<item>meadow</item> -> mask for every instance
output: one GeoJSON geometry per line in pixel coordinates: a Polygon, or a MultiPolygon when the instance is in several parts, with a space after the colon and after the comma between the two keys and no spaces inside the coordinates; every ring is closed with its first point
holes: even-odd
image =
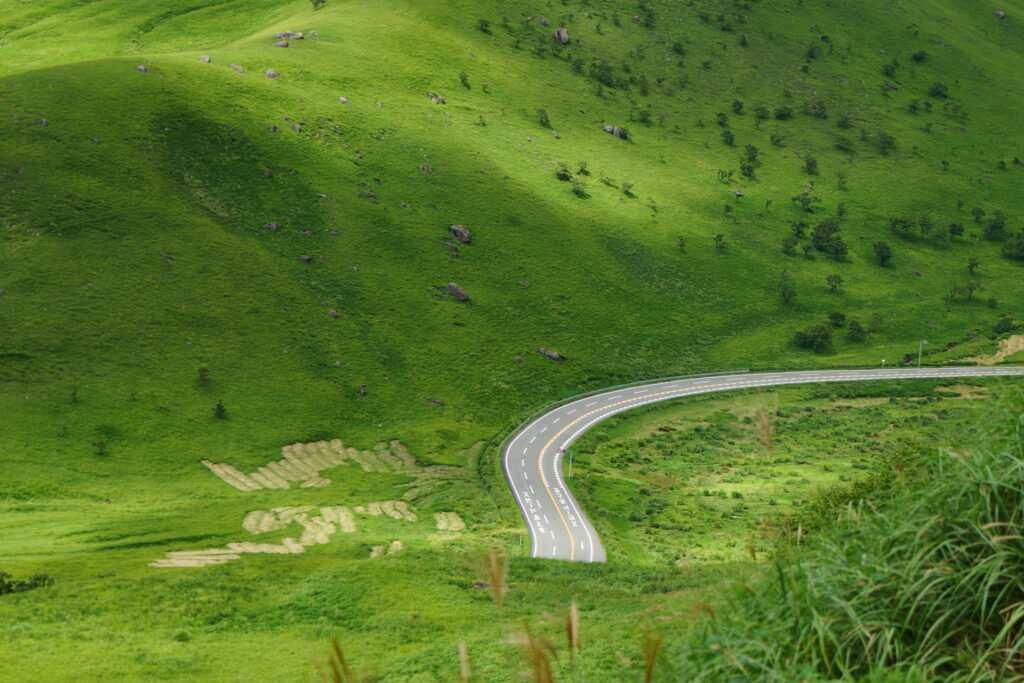
{"type": "Polygon", "coordinates": [[[333,637],[395,679],[454,679],[461,639],[485,679],[519,667],[517,650],[499,645],[509,631],[578,602],[588,640],[580,659],[588,672],[637,670],[642,626],[686,623],[695,603],[712,603],[722,584],[756,573],[770,547],[754,528],[766,513],[794,515],[819,488],[847,484],[882,466],[905,441],[927,450],[964,437],[965,403],[923,387],[884,390],[940,403],[959,417],[925,418],[926,401],[843,407],[811,388],[784,395],[778,447],[767,462],[743,421],[761,399],[746,397],[640,415],[676,430],[633,434],[629,419],[594,434],[574,486],[617,559],[599,568],[527,560],[521,525],[496,465],[496,444],[528,412],[568,394],[641,378],[722,370],[894,365],[923,353],[924,364],[971,363],[1018,339],[1024,281],[1016,250],[1024,214],[1019,126],[1024,89],[1019,1],[962,3],[622,2],[346,2],[158,0],[144,4],[0,1],[0,569],[18,580],[45,573],[54,585],[0,597],[1,678],[43,671],[61,678],[319,678],[309,661],[333,637]],[[330,485],[242,492],[213,476],[203,459],[250,473],[282,457],[282,446],[337,440],[361,453],[398,441],[414,465],[325,469],[330,485]],[[290,555],[251,553],[215,566],[168,569],[148,566],[168,553],[299,537],[301,524],[254,537],[241,526],[248,513],[303,506],[349,508],[357,528],[290,555]],[[510,590],[500,614],[487,590],[473,589],[480,553],[493,546],[510,555],[510,590]],[[397,499],[415,508],[416,522],[353,511],[397,499]],[[902,425],[872,447],[848,439],[887,418],[902,425]],[[794,334],[817,325],[832,336],[819,350],[800,347],[794,334]],[[466,529],[438,529],[441,514],[457,513],[466,529]],[[893,252],[883,266],[874,245],[882,240],[893,252]],[[543,346],[568,359],[560,364],[536,352],[543,346]],[[460,242],[451,225],[466,226],[472,238],[460,242]],[[277,48],[280,31],[304,32],[277,48]],[[445,292],[457,283],[469,300],[445,292]]]}

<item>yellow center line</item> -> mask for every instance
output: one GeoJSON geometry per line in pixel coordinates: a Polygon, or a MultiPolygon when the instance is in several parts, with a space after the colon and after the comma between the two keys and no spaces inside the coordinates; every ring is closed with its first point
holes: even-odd
{"type": "MultiPolygon", "coordinates": [[[[570,428],[592,414],[604,411],[612,407],[639,400],[678,392],[681,389],[673,389],[622,400],[585,413],[570,422],[552,436],[542,448],[538,457],[538,470],[543,484],[569,535],[570,541],[570,561],[574,561],[575,541],[572,531],[549,487],[542,469],[543,455],[555,440],[570,428]]],[[[771,380],[749,380],[745,381],[720,383],[707,385],[698,385],[690,388],[709,389],[739,385],[764,384],[775,386],[771,380]]],[[[875,375],[833,375],[812,378],[806,383],[837,378],[853,380],[875,378],[875,375]]],[[[570,495],[568,491],[564,491],[566,495],[570,495]]]]}

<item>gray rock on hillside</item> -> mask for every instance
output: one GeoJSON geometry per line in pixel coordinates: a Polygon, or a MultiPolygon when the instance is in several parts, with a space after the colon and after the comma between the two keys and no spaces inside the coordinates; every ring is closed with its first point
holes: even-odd
{"type": "Polygon", "coordinates": [[[459,285],[455,283],[448,283],[445,288],[446,293],[458,301],[463,302],[470,300],[467,294],[459,285]]]}
{"type": "Polygon", "coordinates": [[[144,65],[138,65],[136,68],[138,72],[147,73],[149,68],[144,65]]]}
{"type": "Polygon", "coordinates": [[[563,45],[570,44],[569,36],[567,30],[564,28],[558,28],[555,32],[555,36],[563,45]]]}
{"type": "Polygon", "coordinates": [[[277,133],[278,129],[275,124],[270,124],[269,127],[269,131],[273,133],[277,133]]]}
{"type": "Polygon", "coordinates": [[[538,22],[542,25],[541,26],[545,27],[549,26],[549,21],[544,18],[540,18],[538,22]]]}
{"type": "Polygon", "coordinates": [[[628,134],[626,130],[616,126],[607,125],[603,125],[602,128],[604,131],[620,139],[624,140],[628,140],[628,134]]]}
{"type": "Polygon", "coordinates": [[[343,96],[339,96],[338,99],[342,104],[348,105],[350,104],[349,100],[343,96]]]}
{"type": "Polygon", "coordinates": [[[262,226],[263,230],[268,231],[274,231],[278,230],[279,225],[275,222],[267,222],[262,226]]]}
{"type": "Polygon", "coordinates": [[[565,357],[552,350],[547,347],[541,347],[538,351],[539,354],[557,362],[563,362],[567,360],[565,357]]]}
{"type": "Polygon", "coordinates": [[[289,42],[285,40],[282,40],[275,43],[275,46],[281,48],[288,48],[289,46],[289,42]]]}
{"type": "Polygon", "coordinates": [[[234,64],[230,64],[230,67],[240,73],[244,73],[244,69],[242,66],[234,64]]]}
{"type": "Polygon", "coordinates": [[[463,225],[457,224],[450,225],[449,231],[460,243],[469,243],[471,240],[471,235],[470,230],[463,225]]]}
{"type": "Polygon", "coordinates": [[[268,69],[264,72],[267,78],[273,80],[280,78],[280,74],[273,69],[268,69]]]}
{"type": "Polygon", "coordinates": [[[306,254],[300,254],[299,259],[303,262],[305,263],[309,263],[313,260],[311,256],[306,254]]]}
{"type": "Polygon", "coordinates": [[[205,55],[200,55],[199,60],[202,62],[206,63],[210,63],[211,60],[209,56],[205,55]]]}
{"type": "Polygon", "coordinates": [[[1005,15],[1003,11],[998,10],[994,12],[995,17],[1001,19],[1005,18],[1005,15]]]}
{"type": "Polygon", "coordinates": [[[431,101],[436,104],[445,104],[446,102],[444,97],[432,92],[428,92],[428,96],[431,101]]]}

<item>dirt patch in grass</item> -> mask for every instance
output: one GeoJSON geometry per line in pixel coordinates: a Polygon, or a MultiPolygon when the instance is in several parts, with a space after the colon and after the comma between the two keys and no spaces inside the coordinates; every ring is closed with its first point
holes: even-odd
{"type": "Polygon", "coordinates": [[[1012,335],[1000,341],[996,353],[991,356],[977,356],[964,359],[964,360],[977,363],[980,365],[993,365],[1020,351],[1024,351],[1024,334],[1012,335]]]}

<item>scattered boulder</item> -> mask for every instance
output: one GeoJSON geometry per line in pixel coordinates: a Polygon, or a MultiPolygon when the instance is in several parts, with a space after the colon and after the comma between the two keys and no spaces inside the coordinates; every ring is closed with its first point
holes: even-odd
{"type": "Polygon", "coordinates": [[[463,302],[468,301],[469,297],[461,287],[455,283],[449,283],[445,288],[446,293],[458,301],[463,302]]]}
{"type": "Polygon", "coordinates": [[[1003,11],[998,10],[994,12],[994,16],[999,19],[1001,19],[1005,18],[1005,15],[1003,11]]]}
{"type": "Polygon", "coordinates": [[[378,109],[382,109],[383,103],[378,101],[376,104],[378,109]]]}
{"type": "Polygon", "coordinates": [[[272,176],[271,175],[270,171],[266,170],[265,169],[262,173],[264,178],[267,179],[268,179],[272,176]]]}
{"type": "Polygon", "coordinates": [[[628,140],[628,134],[627,130],[616,126],[607,125],[603,125],[602,128],[604,131],[620,139],[624,140],[628,140]]]}
{"type": "Polygon", "coordinates": [[[136,68],[138,72],[147,73],[148,71],[148,67],[144,65],[138,65],[136,68]]]}
{"type": "Polygon", "coordinates": [[[361,395],[366,395],[366,389],[367,385],[362,383],[359,387],[360,396],[361,395]]]}
{"type": "Polygon", "coordinates": [[[300,260],[305,263],[309,263],[313,261],[312,257],[306,254],[300,254],[299,257],[300,260]]]}
{"type": "Polygon", "coordinates": [[[471,239],[471,233],[464,225],[456,224],[450,225],[449,232],[460,242],[464,243],[469,243],[471,239]]]}
{"type": "Polygon", "coordinates": [[[200,55],[199,58],[200,61],[206,63],[210,63],[211,60],[209,56],[205,55],[200,55]]]}
{"type": "Polygon", "coordinates": [[[346,105],[349,105],[350,103],[348,99],[342,96],[339,96],[338,99],[340,102],[346,105]]]}
{"type": "Polygon", "coordinates": [[[268,69],[264,72],[267,78],[272,80],[279,79],[280,77],[279,73],[272,69],[268,69]]]}
{"type": "Polygon", "coordinates": [[[281,48],[288,48],[289,46],[289,42],[285,40],[282,40],[275,43],[275,46],[281,48]]]}
{"type": "Polygon", "coordinates": [[[541,347],[538,351],[539,354],[557,362],[563,362],[567,360],[567,359],[556,352],[552,350],[547,347],[541,347]]]}
{"type": "Polygon", "coordinates": [[[427,397],[427,401],[435,405],[442,406],[445,404],[441,401],[437,399],[427,397]]]}
{"type": "Polygon", "coordinates": [[[524,362],[522,358],[520,357],[515,357],[514,360],[514,362],[518,364],[522,364],[524,362]]]}
{"type": "Polygon", "coordinates": [[[240,73],[244,73],[244,69],[242,66],[234,64],[230,64],[230,67],[240,73]]]}
{"type": "Polygon", "coordinates": [[[558,28],[555,32],[555,36],[563,45],[570,44],[569,36],[567,30],[564,28],[558,28]]]}
{"type": "Polygon", "coordinates": [[[277,125],[271,124],[269,126],[269,131],[273,133],[276,133],[278,130],[276,126],[277,125]]]}
{"type": "Polygon", "coordinates": [[[896,85],[888,81],[883,81],[883,86],[887,89],[892,90],[894,91],[900,89],[896,85]]]}
{"type": "Polygon", "coordinates": [[[538,22],[542,25],[541,26],[545,27],[549,26],[549,21],[544,18],[540,18],[538,22]]]}
{"type": "Polygon", "coordinates": [[[436,104],[445,104],[446,102],[444,97],[432,92],[428,92],[428,96],[431,101],[436,104]]]}
{"type": "Polygon", "coordinates": [[[296,133],[300,133],[302,132],[302,128],[301,127],[298,123],[294,123],[291,127],[296,133]]]}
{"type": "Polygon", "coordinates": [[[555,131],[550,131],[550,132],[553,137],[557,139],[561,139],[560,138],[559,134],[555,131]]]}
{"type": "Polygon", "coordinates": [[[329,316],[332,318],[337,318],[339,317],[339,313],[335,310],[331,309],[330,311],[329,309],[329,316]]]}
{"type": "Polygon", "coordinates": [[[313,37],[318,36],[318,31],[314,30],[313,30],[309,32],[308,37],[313,37]]]}
{"type": "Polygon", "coordinates": [[[276,222],[267,222],[262,226],[264,231],[274,231],[278,230],[279,226],[276,222]]]}
{"type": "Polygon", "coordinates": [[[745,193],[737,189],[735,189],[732,191],[735,197],[743,197],[745,193]]]}

